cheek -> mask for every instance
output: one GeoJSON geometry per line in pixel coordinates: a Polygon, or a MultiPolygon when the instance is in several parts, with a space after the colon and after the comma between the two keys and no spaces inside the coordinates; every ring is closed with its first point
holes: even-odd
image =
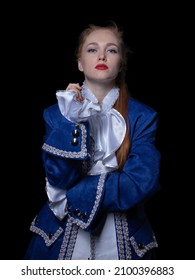
{"type": "Polygon", "coordinates": [[[94,65],[93,61],[83,61],[82,63],[82,67],[84,71],[88,71],[92,69],[93,67],[94,69],[94,65]]]}
{"type": "Polygon", "coordinates": [[[114,71],[117,73],[121,71],[121,62],[117,62],[113,68],[113,72],[114,71]]]}
{"type": "Polygon", "coordinates": [[[86,62],[88,61],[82,60],[78,63],[78,67],[80,71],[84,71],[90,67],[90,63],[86,62]]]}

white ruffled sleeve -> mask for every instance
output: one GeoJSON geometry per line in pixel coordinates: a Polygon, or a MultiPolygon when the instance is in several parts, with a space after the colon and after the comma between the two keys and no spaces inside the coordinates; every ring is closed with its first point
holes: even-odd
{"type": "Polygon", "coordinates": [[[100,105],[86,98],[81,102],[78,102],[75,97],[75,93],[71,91],[57,91],[56,95],[58,102],[59,108],[63,116],[67,118],[69,120],[73,122],[80,122],[88,120],[89,117],[98,113],[101,109],[100,105]]]}

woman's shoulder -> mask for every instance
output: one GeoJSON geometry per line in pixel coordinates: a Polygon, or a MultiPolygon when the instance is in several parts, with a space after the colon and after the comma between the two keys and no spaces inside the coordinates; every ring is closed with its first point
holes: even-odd
{"type": "Polygon", "coordinates": [[[46,117],[46,118],[51,116],[54,117],[60,117],[61,115],[59,108],[58,103],[54,103],[56,104],[53,104],[45,108],[43,112],[44,117],[46,117]]]}
{"type": "Polygon", "coordinates": [[[128,110],[130,115],[143,115],[141,114],[147,115],[156,114],[154,115],[158,114],[156,110],[147,104],[135,98],[131,97],[129,100],[128,106],[128,110]]]}
{"type": "Polygon", "coordinates": [[[131,129],[132,133],[136,131],[140,131],[138,132],[148,129],[151,131],[152,130],[156,130],[156,129],[158,126],[159,117],[158,116],[158,112],[153,108],[143,102],[138,100],[134,98],[131,98],[129,101],[128,111],[128,115],[130,122],[131,129]]]}
{"type": "Polygon", "coordinates": [[[54,104],[49,106],[44,109],[43,114],[43,119],[52,126],[56,126],[58,127],[60,123],[64,123],[69,122],[61,113],[59,108],[58,103],[56,103],[54,104]]]}

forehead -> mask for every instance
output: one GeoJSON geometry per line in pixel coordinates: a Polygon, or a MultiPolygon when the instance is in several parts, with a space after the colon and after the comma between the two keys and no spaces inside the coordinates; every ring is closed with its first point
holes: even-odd
{"type": "Polygon", "coordinates": [[[118,39],[116,35],[113,31],[106,29],[99,29],[90,33],[86,38],[84,45],[87,45],[93,43],[106,43],[104,44],[110,43],[108,44],[112,43],[116,45],[119,45],[118,39]]]}

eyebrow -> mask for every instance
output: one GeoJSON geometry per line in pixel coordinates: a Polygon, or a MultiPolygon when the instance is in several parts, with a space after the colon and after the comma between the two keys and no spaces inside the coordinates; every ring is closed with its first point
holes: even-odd
{"type": "MultiPolygon", "coordinates": [[[[113,43],[107,43],[106,46],[116,46],[118,49],[119,47],[117,44],[113,43]]],[[[98,43],[96,42],[92,42],[88,44],[85,46],[87,47],[91,45],[98,45],[98,43]]]]}

